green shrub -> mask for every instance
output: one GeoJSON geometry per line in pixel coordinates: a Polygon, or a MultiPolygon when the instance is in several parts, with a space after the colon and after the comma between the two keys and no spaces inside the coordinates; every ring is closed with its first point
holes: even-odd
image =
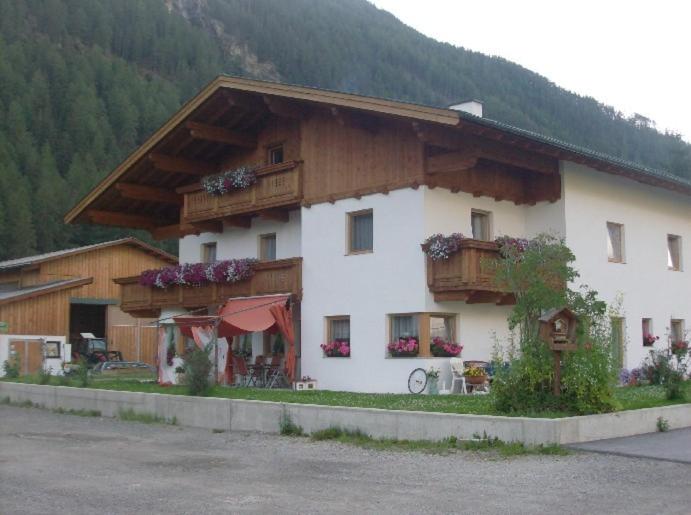
{"type": "Polygon", "coordinates": [[[37,380],[38,384],[43,385],[47,385],[50,383],[52,375],[51,374],[51,369],[45,370],[44,367],[41,367],[38,372],[37,376],[37,380]]]}
{"type": "Polygon", "coordinates": [[[657,418],[656,425],[659,432],[666,432],[670,429],[668,420],[661,416],[657,418]]]}
{"type": "Polygon", "coordinates": [[[86,359],[83,357],[79,359],[78,364],[74,372],[74,376],[77,384],[77,386],[84,388],[89,387],[91,380],[89,373],[89,368],[86,359]]]}
{"type": "Polygon", "coordinates": [[[3,369],[6,378],[13,379],[18,378],[20,374],[20,365],[18,360],[16,358],[9,360],[5,360],[3,364],[3,369]]]}
{"type": "Polygon", "coordinates": [[[280,434],[286,436],[302,436],[304,432],[303,428],[294,423],[292,419],[288,413],[284,412],[281,417],[279,424],[280,434]]]}
{"type": "Polygon", "coordinates": [[[212,369],[212,365],[210,360],[208,351],[198,349],[194,349],[186,354],[184,358],[186,375],[185,377],[189,395],[198,396],[205,396],[209,394],[211,386],[210,379],[210,374],[212,369]]]}

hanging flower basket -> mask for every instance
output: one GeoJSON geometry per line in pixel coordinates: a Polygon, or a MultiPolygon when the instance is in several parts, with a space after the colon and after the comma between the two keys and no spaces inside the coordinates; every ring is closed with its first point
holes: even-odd
{"type": "Polygon", "coordinates": [[[495,239],[495,243],[499,246],[499,250],[502,257],[508,257],[514,255],[519,255],[526,251],[530,244],[530,240],[523,238],[518,238],[507,236],[501,236],[496,238],[495,239]]]}
{"type": "Polygon", "coordinates": [[[187,264],[144,271],[140,274],[139,285],[163,289],[173,286],[201,287],[211,283],[227,284],[239,282],[250,278],[254,272],[253,268],[257,260],[249,258],[227,260],[211,263],[205,263],[187,264]]]}
{"type": "Polygon", "coordinates": [[[214,196],[221,196],[230,192],[248,188],[256,183],[257,179],[254,168],[247,166],[243,166],[235,169],[225,171],[219,174],[205,177],[201,179],[201,185],[207,194],[214,196]]]}

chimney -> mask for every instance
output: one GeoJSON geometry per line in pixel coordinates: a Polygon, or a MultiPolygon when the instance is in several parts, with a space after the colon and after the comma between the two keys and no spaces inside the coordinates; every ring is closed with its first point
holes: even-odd
{"type": "Polygon", "coordinates": [[[455,104],[449,106],[449,109],[468,113],[478,117],[483,117],[483,103],[480,101],[472,99],[455,104]]]}

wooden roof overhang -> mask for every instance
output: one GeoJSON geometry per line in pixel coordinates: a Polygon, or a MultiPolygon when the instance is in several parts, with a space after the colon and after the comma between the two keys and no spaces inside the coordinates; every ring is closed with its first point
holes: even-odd
{"type": "Polygon", "coordinates": [[[559,159],[581,163],[601,171],[624,176],[643,183],[691,195],[691,182],[665,175],[496,122],[451,110],[318,89],[240,78],[221,76],[210,83],[188,102],[65,215],[65,223],[86,222],[142,229],[168,237],[220,229],[217,222],[180,225],[181,192],[205,175],[219,172],[224,161],[235,153],[256,147],[256,136],[272,116],[302,118],[315,109],[327,110],[343,124],[376,125],[377,120],[386,119],[409,125],[431,149],[431,156],[440,155],[435,164],[441,168],[427,172],[444,172],[444,159],[456,159],[456,164],[448,170],[458,169],[458,159],[477,169],[557,174],[559,159]]]}

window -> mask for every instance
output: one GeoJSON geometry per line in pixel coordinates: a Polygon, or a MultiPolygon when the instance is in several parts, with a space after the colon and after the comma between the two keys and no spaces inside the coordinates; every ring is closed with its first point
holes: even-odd
{"type": "Polygon", "coordinates": [[[675,343],[680,341],[684,341],[685,338],[684,321],[679,319],[672,319],[670,325],[670,335],[671,343],[675,343]]]}
{"type": "Polygon", "coordinates": [[[652,319],[648,318],[642,318],[642,330],[643,346],[652,346],[655,341],[655,337],[653,331],[652,319]]]}
{"type": "Polygon", "coordinates": [[[438,337],[448,342],[455,342],[455,317],[450,315],[430,315],[430,339],[438,337]]]}
{"type": "Polygon", "coordinates": [[[351,254],[373,252],[373,214],[372,210],[367,210],[352,213],[348,213],[348,253],[351,254]]]}
{"type": "Polygon", "coordinates": [[[607,222],[608,240],[607,239],[608,260],[611,262],[620,263],[624,263],[624,227],[622,224],[607,222]]]}
{"type": "Polygon", "coordinates": [[[619,369],[623,368],[624,360],[624,349],[625,335],[624,330],[625,326],[623,318],[614,317],[610,319],[611,323],[611,351],[614,363],[619,369]]]}
{"type": "Polygon", "coordinates": [[[332,342],[336,341],[341,342],[346,342],[350,343],[350,320],[349,316],[335,316],[331,317],[327,317],[327,342],[332,342]]]}
{"type": "Polygon", "coordinates": [[[490,213],[488,212],[476,210],[471,210],[471,217],[472,235],[473,239],[484,241],[489,241],[491,236],[490,225],[490,213]]]}
{"type": "Polygon", "coordinates": [[[214,263],[217,259],[217,242],[212,242],[210,243],[206,243],[202,245],[202,262],[207,263],[214,263]]]}
{"type": "Polygon", "coordinates": [[[284,162],[284,154],[283,145],[279,145],[268,148],[268,164],[278,164],[284,162]]]}
{"type": "Polygon", "coordinates": [[[402,338],[406,339],[411,338],[419,339],[419,330],[418,315],[392,315],[390,318],[390,340],[395,341],[402,338]]]}
{"type": "Polygon", "coordinates": [[[275,232],[270,234],[266,234],[260,235],[259,240],[259,256],[260,260],[265,261],[271,261],[276,259],[276,236],[275,232]]]}
{"type": "Polygon", "coordinates": [[[677,271],[681,271],[681,237],[674,235],[667,235],[668,261],[667,265],[669,270],[677,271]]]}

